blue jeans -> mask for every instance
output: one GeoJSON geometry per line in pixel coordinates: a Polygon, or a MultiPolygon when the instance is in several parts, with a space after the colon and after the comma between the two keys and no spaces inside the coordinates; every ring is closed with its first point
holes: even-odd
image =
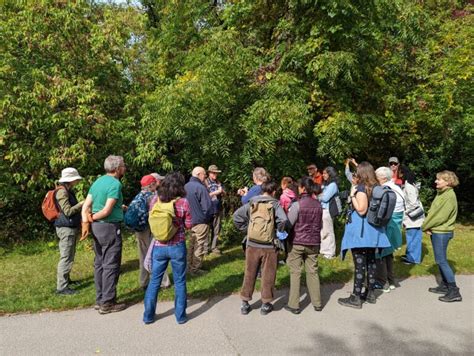
{"type": "Polygon", "coordinates": [[[176,245],[170,246],[156,246],[153,248],[152,261],[152,271],[149,283],[145,294],[144,303],[145,309],[143,319],[144,323],[150,323],[154,321],[158,294],[163,276],[168,266],[168,262],[171,262],[172,269],[175,288],[175,316],[178,323],[183,323],[187,321],[186,310],[187,305],[186,286],[186,247],[184,241],[176,245]]]}
{"type": "Polygon", "coordinates": [[[432,233],[431,239],[435,260],[438,265],[441,275],[443,282],[448,283],[455,283],[455,279],[454,274],[447,260],[447,248],[449,242],[453,236],[453,232],[449,232],[445,233],[432,233]]]}
{"type": "Polygon", "coordinates": [[[406,228],[406,242],[407,240],[406,249],[406,259],[410,262],[418,264],[421,262],[422,244],[422,232],[421,228],[406,228]]]}

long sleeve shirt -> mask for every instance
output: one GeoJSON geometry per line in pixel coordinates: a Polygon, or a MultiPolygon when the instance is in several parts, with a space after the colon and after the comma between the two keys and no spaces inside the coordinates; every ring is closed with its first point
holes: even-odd
{"type": "Polygon", "coordinates": [[[332,198],[334,195],[338,193],[338,188],[336,183],[335,182],[331,182],[330,184],[324,187],[322,192],[318,197],[318,199],[321,203],[322,208],[324,209],[328,209],[329,207],[329,202],[332,198]]]}
{"type": "Polygon", "coordinates": [[[438,191],[437,195],[432,203],[426,218],[422,226],[422,230],[425,231],[430,230],[435,233],[450,232],[454,230],[456,218],[457,218],[458,206],[456,196],[454,190],[451,188],[447,188],[446,190],[438,191]]]}

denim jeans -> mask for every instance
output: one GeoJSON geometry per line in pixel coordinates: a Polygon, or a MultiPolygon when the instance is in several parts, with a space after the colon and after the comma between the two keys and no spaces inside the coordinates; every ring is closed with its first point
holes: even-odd
{"type": "Polygon", "coordinates": [[[406,248],[406,259],[410,262],[418,264],[421,262],[422,242],[422,232],[421,228],[406,228],[406,239],[407,243],[406,248]]]}
{"type": "Polygon", "coordinates": [[[145,309],[143,319],[144,323],[150,323],[154,321],[156,309],[158,293],[159,292],[163,276],[165,274],[169,261],[171,263],[175,288],[175,316],[178,323],[183,323],[187,321],[186,310],[187,305],[186,286],[186,246],[184,241],[176,245],[168,246],[156,246],[153,248],[152,261],[152,271],[149,283],[145,294],[144,303],[145,309]]]}
{"type": "Polygon", "coordinates": [[[443,282],[448,283],[455,283],[454,273],[451,268],[448,262],[447,257],[447,248],[449,242],[453,236],[453,232],[449,232],[445,233],[432,233],[431,239],[432,243],[435,260],[437,264],[440,271],[443,282]]]}

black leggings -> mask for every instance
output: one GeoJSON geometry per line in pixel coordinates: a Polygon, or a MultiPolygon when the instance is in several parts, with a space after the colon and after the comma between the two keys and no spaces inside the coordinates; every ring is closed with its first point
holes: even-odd
{"type": "Polygon", "coordinates": [[[359,296],[361,295],[362,289],[365,281],[367,281],[367,285],[369,290],[373,290],[374,288],[376,267],[375,256],[375,248],[356,248],[351,250],[352,254],[355,268],[354,277],[354,283],[353,294],[359,296]]]}

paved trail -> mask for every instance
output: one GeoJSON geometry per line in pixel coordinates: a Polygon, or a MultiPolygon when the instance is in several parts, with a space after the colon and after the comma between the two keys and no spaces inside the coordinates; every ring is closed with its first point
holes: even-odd
{"type": "MultiPolygon", "coordinates": [[[[137,304],[120,313],[101,315],[92,309],[0,317],[0,355],[32,354],[37,355],[83,355],[194,354],[247,355],[279,354],[324,355],[335,354],[346,355],[451,355],[474,354],[473,330],[474,318],[473,298],[474,294],[474,276],[456,276],[464,299],[461,303],[442,303],[437,300],[438,296],[427,292],[427,288],[434,285],[434,277],[408,279],[401,282],[401,288],[380,296],[376,305],[365,305],[361,311],[339,306],[336,298],[348,296],[350,285],[323,285],[322,290],[325,307],[319,314],[309,305],[309,299],[306,295],[301,306],[306,306],[301,315],[293,315],[282,309],[288,291],[279,291],[279,297],[275,303],[275,311],[266,316],[261,316],[257,308],[245,317],[239,314],[240,299],[237,295],[213,298],[207,301],[189,301],[188,312],[190,319],[187,324],[179,325],[175,322],[172,302],[158,304],[158,320],[153,324],[146,326],[141,322],[143,303],[137,304]]],[[[254,308],[259,307],[260,303],[255,301],[254,308]]]]}

